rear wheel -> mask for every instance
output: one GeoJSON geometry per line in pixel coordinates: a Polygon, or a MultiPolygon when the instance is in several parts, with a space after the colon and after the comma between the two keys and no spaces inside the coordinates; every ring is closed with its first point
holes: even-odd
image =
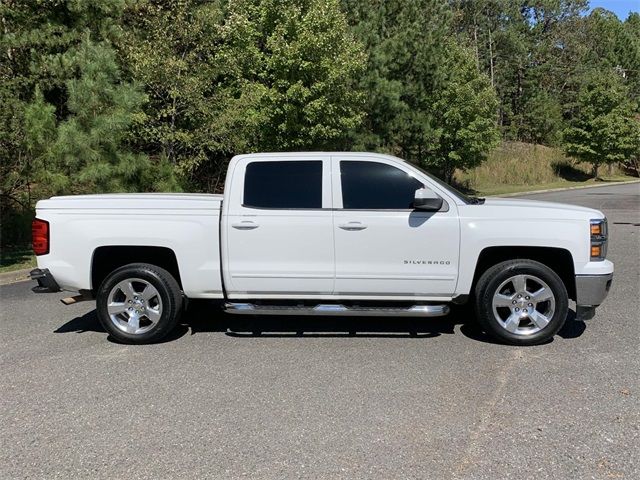
{"type": "Polygon", "coordinates": [[[545,342],[552,338],[564,324],[568,311],[568,295],[564,284],[557,274],[544,264],[530,260],[512,260],[500,263],[487,270],[479,279],[476,289],[476,310],[479,321],[485,332],[497,339],[513,345],[533,345],[545,342]]]}
{"type": "Polygon", "coordinates": [[[171,274],[162,268],[153,265],[140,263],[126,265],[112,272],[102,283],[97,293],[97,309],[98,317],[106,331],[119,341],[127,343],[152,343],[160,340],[174,329],[182,309],[182,296],[179,285],[171,274]]]}

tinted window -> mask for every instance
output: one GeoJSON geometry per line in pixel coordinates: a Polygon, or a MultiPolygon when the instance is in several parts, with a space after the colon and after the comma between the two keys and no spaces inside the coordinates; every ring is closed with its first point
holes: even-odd
{"type": "Polygon", "coordinates": [[[353,161],[340,161],[343,208],[348,209],[412,209],[416,189],[423,188],[423,184],[405,172],[395,167],[377,162],[353,161]]]}
{"type": "Polygon", "coordinates": [[[287,209],[304,208],[322,208],[322,161],[268,161],[248,163],[246,170],[244,189],[244,206],[251,207],[287,209]]]}

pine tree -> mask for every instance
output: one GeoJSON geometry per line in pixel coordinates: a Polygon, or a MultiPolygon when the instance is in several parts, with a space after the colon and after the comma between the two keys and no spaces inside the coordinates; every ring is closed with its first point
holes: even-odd
{"type": "Polygon", "coordinates": [[[396,154],[412,161],[419,162],[424,159],[435,135],[436,123],[431,110],[432,94],[445,78],[445,72],[442,66],[446,51],[444,40],[449,33],[451,12],[447,4],[438,0],[422,0],[407,2],[402,0],[362,2],[357,0],[344,0],[343,4],[349,20],[357,37],[365,46],[368,58],[365,72],[360,81],[361,88],[367,93],[366,115],[363,128],[354,134],[354,149],[379,150],[396,154]]]}
{"type": "Polygon", "coordinates": [[[109,191],[161,190],[178,188],[171,172],[160,162],[152,163],[146,155],[132,152],[128,144],[128,136],[131,127],[140,117],[145,97],[138,87],[122,78],[111,39],[116,36],[115,20],[122,11],[125,2],[114,0],[95,4],[88,2],[74,2],[66,4],[54,4],[55,9],[44,21],[58,20],[54,26],[49,25],[51,38],[46,37],[46,27],[44,38],[53,48],[43,51],[34,61],[48,72],[51,83],[40,81],[33,99],[25,108],[25,139],[34,164],[40,166],[37,171],[39,181],[47,184],[48,188],[58,193],[109,191]],[[59,34],[65,39],[65,43],[54,43],[59,34]],[[55,103],[49,103],[48,98],[53,98],[55,103]]]}
{"type": "Polygon", "coordinates": [[[624,23],[624,29],[625,31],[624,40],[626,47],[624,51],[627,65],[626,71],[631,98],[640,98],[640,12],[635,12],[630,14],[624,23]]]}
{"type": "Polygon", "coordinates": [[[582,35],[582,17],[588,6],[587,0],[545,0],[516,2],[508,0],[454,0],[456,29],[468,38],[476,53],[478,65],[490,78],[499,98],[499,123],[505,139],[550,144],[556,143],[563,127],[564,104],[572,100],[574,79],[584,74],[583,65],[584,39],[582,35]]]}

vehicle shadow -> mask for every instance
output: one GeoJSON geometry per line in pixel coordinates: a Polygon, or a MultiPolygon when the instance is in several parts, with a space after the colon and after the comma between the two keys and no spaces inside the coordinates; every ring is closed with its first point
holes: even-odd
{"type": "MultiPolygon", "coordinates": [[[[556,335],[564,339],[574,339],[579,337],[585,332],[586,328],[585,322],[575,320],[576,314],[573,309],[569,309],[567,319],[562,328],[558,332],[556,335]]],[[[477,321],[474,320],[466,323],[460,329],[461,333],[467,337],[481,342],[495,344],[502,344],[482,331],[477,321]]],[[[542,344],[551,344],[554,340],[553,338],[542,344]]]]}
{"type": "MultiPolygon", "coordinates": [[[[362,317],[281,316],[248,316],[226,314],[215,305],[208,302],[191,302],[180,323],[169,336],[162,340],[163,343],[175,340],[185,335],[219,332],[231,337],[245,339],[303,337],[346,337],[403,338],[424,339],[457,333],[456,326],[460,325],[458,332],[471,339],[485,343],[500,344],[481,330],[470,308],[463,306],[454,306],[449,316],[434,318],[362,317]]],[[[94,332],[107,333],[99,322],[95,309],[83,315],[72,319],[54,331],[56,333],[77,333],[94,332]]],[[[585,330],[584,322],[575,321],[575,312],[570,310],[568,320],[557,335],[566,339],[578,338],[585,330]]],[[[110,341],[119,343],[109,336],[110,341]]]]}
{"type": "Polygon", "coordinates": [[[193,302],[183,319],[192,334],[211,331],[224,332],[227,336],[236,338],[299,337],[361,337],[394,338],[398,337],[413,338],[431,338],[446,334],[454,334],[456,325],[464,323],[464,314],[456,308],[453,314],[445,317],[431,318],[374,317],[326,316],[281,316],[237,315],[227,314],[200,302],[193,302]]]}
{"type": "Polygon", "coordinates": [[[76,317],[54,330],[54,333],[76,333],[95,332],[106,333],[106,332],[98,320],[96,311],[95,309],[79,317],[76,317]]]}
{"type": "MultiPolygon", "coordinates": [[[[98,319],[96,310],[95,309],[79,317],[76,317],[54,330],[54,333],[84,333],[88,332],[107,333],[98,319]]],[[[180,324],[166,337],[159,342],[155,343],[166,343],[177,339],[185,335],[189,330],[188,325],[180,324]]],[[[121,344],[121,342],[109,335],[108,334],[107,340],[111,342],[121,344]]]]}

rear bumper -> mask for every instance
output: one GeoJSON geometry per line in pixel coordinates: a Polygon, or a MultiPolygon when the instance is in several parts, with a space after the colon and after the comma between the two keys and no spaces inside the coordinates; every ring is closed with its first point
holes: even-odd
{"type": "Polygon", "coordinates": [[[53,293],[61,291],[60,287],[53,276],[48,269],[40,269],[38,268],[31,271],[29,276],[32,280],[36,280],[39,284],[31,289],[35,293],[53,293]]]}
{"type": "Polygon", "coordinates": [[[612,283],[613,273],[598,275],[576,275],[576,305],[583,307],[595,307],[599,305],[604,301],[608,294],[612,283]]]}

